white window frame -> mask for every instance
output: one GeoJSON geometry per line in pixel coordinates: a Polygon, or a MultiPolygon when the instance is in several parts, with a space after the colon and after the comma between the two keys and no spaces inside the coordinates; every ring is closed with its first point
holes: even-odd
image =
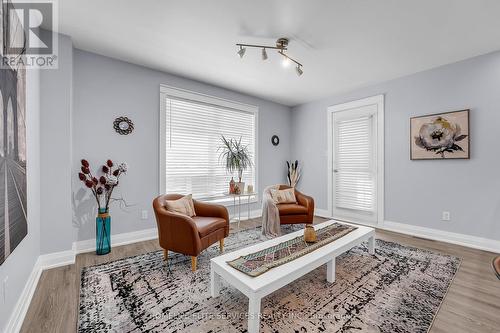
{"type": "MultiPolygon", "coordinates": [[[[384,224],[385,213],[384,196],[385,198],[384,183],[384,99],[384,95],[378,95],[327,107],[328,147],[327,171],[328,197],[328,210],[329,216],[333,216],[333,174],[334,170],[333,142],[333,114],[336,112],[345,111],[361,107],[375,105],[377,106],[376,118],[377,124],[376,126],[377,130],[377,173],[376,177],[377,187],[376,199],[377,207],[377,218],[376,225],[380,226],[384,224]]],[[[347,221],[362,224],[364,221],[353,220],[347,221]]]]}
{"type": "MultiPolygon", "coordinates": [[[[168,97],[185,99],[194,101],[232,109],[244,112],[248,112],[253,114],[255,118],[254,135],[255,140],[254,165],[253,164],[255,179],[254,192],[258,194],[258,184],[259,180],[258,173],[258,118],[259,108],[256,106],[242,103],[221,98],[183,89],[161,84],[160,87],[159,146],[159,160],[160,164],[159,171],[159,182],[158,193],[161,195],[166,193],[166,153],[165,149],[166,137],[166,105],[165,101],[168,97]]],[[[204,201],[217,202],[229,206],[234,206],[233,198],[224,196],[201,199],[204,201]]],[[[250,203],[258,202],[258,195],[250,197],[250,203]]],[[[247,198],[242,198],[242,203],[248,203],[247,198]]],[[[238,199],[235,204],[238,205],[238,199]]]]}

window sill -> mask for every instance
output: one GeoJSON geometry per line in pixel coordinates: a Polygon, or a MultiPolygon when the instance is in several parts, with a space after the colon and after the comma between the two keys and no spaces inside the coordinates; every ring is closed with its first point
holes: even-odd
{"type": "Polygon", "coordinates": [[[227,207],[231,207],[240,205],[246,205],[256,203],[259,201],[258,195],[254,195],[256,196],[237,198],[239,197],[229,197],[213,198],[199,199],[199,200],[204,202],[209,203],[219,204],[227,207]]]}

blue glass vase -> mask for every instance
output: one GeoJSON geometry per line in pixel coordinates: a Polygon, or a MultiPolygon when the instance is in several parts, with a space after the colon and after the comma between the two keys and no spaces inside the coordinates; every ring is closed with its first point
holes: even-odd
{"type": "Polygon", "coordinates": [[[107,254],[111,251],[110,228],[111,218],[108,211],[105,209],[99,209],[98,217],[97,215],[96,220],[96,255],[102,255],[107,254]]]}

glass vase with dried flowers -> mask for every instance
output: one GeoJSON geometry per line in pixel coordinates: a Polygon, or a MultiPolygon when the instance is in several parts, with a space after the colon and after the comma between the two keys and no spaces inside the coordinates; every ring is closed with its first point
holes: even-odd
{"type": "Polygon", "coordinates": [[[127,172],[128,167],[126,163],[122,163],[115,167],[113,162],[109,158],[101,168],[101,174],[99,178],[92,174],[89,162],[83,158],[81,161],[81,171],[78,175],[80,180],[84,183],[86,187],[90,189],[97,203],[98,213],[96,219],[96,254],[101,255],[109,253],[111,249],[110,230],[111,218],[109,214],[109,205],[112,199],[112,194],[114,189],[119,183],[120,176],[127,172]]]}

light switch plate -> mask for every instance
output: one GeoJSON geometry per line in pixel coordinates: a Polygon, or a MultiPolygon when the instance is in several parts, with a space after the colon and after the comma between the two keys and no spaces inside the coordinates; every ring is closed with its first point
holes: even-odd
{"type": "Polygon", "coordinates": [[[146,210],[142,210],[141,217],[142,220],[147,220],[148,218],[148,211],[146,210]]]}

